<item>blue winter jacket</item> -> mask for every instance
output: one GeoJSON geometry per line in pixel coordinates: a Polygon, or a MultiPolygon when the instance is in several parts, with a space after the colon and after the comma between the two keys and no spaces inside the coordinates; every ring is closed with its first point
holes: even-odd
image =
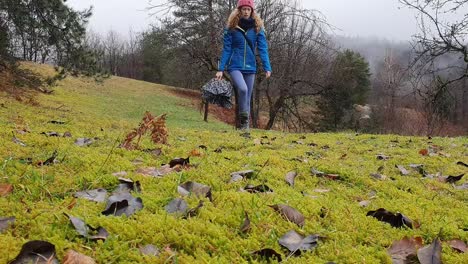
{"type": "Polygon", "coordinates": [[[262,28],[257,35],[255,28],[251,28],[246,31],[239,27],[232,29],[224,29],[224,45],[218,71],[225,71],[223,70],[231,71],[238,70],[244,73],[256,73],[257,68],[255,55],[242,33],[245,32],[247,38],[254,50],[257,49],[265,71],[271,71],[271,67],[268,54],[268,47],[264,31],[262,28]]]}

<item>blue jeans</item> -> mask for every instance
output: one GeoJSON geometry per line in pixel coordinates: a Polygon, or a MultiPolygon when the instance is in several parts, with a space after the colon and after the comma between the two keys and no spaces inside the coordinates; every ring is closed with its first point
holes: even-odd
{"type": "Polygon", "coordinates": [[[239,110],[241,113],[244,112],[248,113],[250,116],[250,108],[251,100],[253,89],[255,78],[255,73],[242,73],[238,70],[229,72],[231,76],[234,83],[234,87],[238,90],[238,96],[239,110]]]}

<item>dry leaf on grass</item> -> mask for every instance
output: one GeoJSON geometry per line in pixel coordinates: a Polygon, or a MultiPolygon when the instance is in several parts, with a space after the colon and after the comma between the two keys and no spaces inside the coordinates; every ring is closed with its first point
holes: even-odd
{"type": "Polygon", "coordinates": [[[128,175],[129,174],[125,171],[122,171],[118,172],[112,173],[113,176],[119,177],[123,177],[128,175]]]}
{"type": "Polygon", "coordinates": [[[240,171],[231,173],[231,179],[229,180],[229,184],[230,183],[241,181],[244,179],[250,179],[252,178],[254,174],[254,170],[246,170],[244,171],[240,171]]]}
{"type": "Polygon", "coordinates": [[[233,176],[236,175],[240,175],[242,177],[247,179],[251,179],[254,175],[255,170],[246,170],[242,171],[233,172],[229,175],[233,176]]]}
{"type": "Polygon", "coordinates": [[[467,190],[468,188],[468,183],[464,183],[464,184],[458,186],[454,186],[455,189],[460,190],[467,190]]]}
{"type": "Polygon", "coordinates": [[[231,178],[228,183],[232,183],[236,182],[241,181],[245,178],[244,177],[238,174],[235,174],[231,176],[231,178]]]}
{"type": "Polygon", "coordinates": [[[274,250],[269,248],[265,248],[254,252],[252,252],[252,255],[264,260],[268,261],[268,263],[272,260],[276,260],[279,264],[282,260],[282,256],[274,250]]]}
{"type": "Polygon", "coordinates": [[[248,214],[245,210],[245,218],[242,225],[241,224],[240,231],[242,233],[247,233],[251,228],[250,224],[250,220],[248,216],[248,214]]]}
{"type": "Polygon", "coordinates": [[[147,111],[139,124],[138,128],[133,129],[129,134],[127,134],[125,139],[120,146],[128,150],[139,149],[139,145],[142,137],[148,132],[152,133],[151,134],[151,139],[153,143],[158,144],[167,144],[168,134],[166,123],[166,114],[161,115],[157,117],[152,116],[150,112],[147,111]],[[135,138],[137,138],[136,143],[132,143],[135,138]]]}
{"type": "Polygon", "coordinates": [[[251,193],[269,193],[274,191],[268,186],[263,184],[256,186],[250,184],[246,186],[245,186],[243,190],[248,192],[251,193]]]}
{"type": "Polygon", "coordinates": [[[295,182],[295,178],[297,177],[297,172],[295,171],[290,171],[292,172],[288,172],[285,177],[286,182],[291,186],[294,186],[295,182]]]}
{"type": "Polygon", "coordinates": [[[287,248],[291,253],[295,253],[300,254],[300,251],[308,251],[313,249],[317,247],[318,239],[321,238],[317,235],[313,235],[303,236],[297,233],[297,232],[293,230],[291,231],[290,231],[284,235],[279,239],[279,244],[287,248]]]}
{"type": "Polygon", "coordinates": [[[184,200],[180,198],[175,198],[168,204],[165,207],[166,212],[170,214],[178,214],[182,215],[185,214],[188,209],[188,205],[185,200],[184,200]]]}
{"type": "Polygon", "coordinates": [[[102,188],[98,188],[98,189],[84,191],[76,192],[74,195],[75,198],[82,198],[93,201],[98,202],[103,202],[105,201],[107,196],[107,192],[106,190],[102,188]]]}
{"type": "Polygon", "coordinates": [[[429,151],[426,149],[421,149],[419,152],[420,155],[424,156],[428,156],[429,155],[429,151]]]}
{"type": "Polygon", "coordinates": [[[27,145],[27,144],[17,138],[13,136],[12,141],[17,144],[21,146],[26,147],[27,145]]]}
{"type": "Polygon", "coordinates": [[[65,121],[55,120],[51,120],[49,121],[48,122],[48,123],[55,124],[57,124],[62,125],[66,123],[65,121]]]}
{"type": "Polygon", "coordinates": [[[90,257],[83,254],[77,252],[73,250],[67,250],[63,260],[63,264],[95,264],[96,262],[90,257]]]}
{"type": "Polygon", "coordinates": [[[405,238],[399,241],[395,241],[392,245],[387,251],[391,257],[393,264],[401,264],[412,263],[409,261],[417,259],[417,250],[422,247],[423,243],[421,237],[417,237],[413,238],[405,238]]]}
{"type": "Polygon", "coordinates": [[[405,176],[409,174],[408,170],[403,166],[401,165],[395,165],[395,166],[400,172],[400,174],[405,176]]]}
{"type": "Polygon", "coordinates": [[[270,207],[281,214],[284,218],[296,224],[300,227],[304,227],[305,220],[304,216],[297,210],[287,205],[279,204],[275,205],[271,205],[270,207]]]}
{"type": "Polygon", "coordinates": [[[418,250],[417,255],[419,260],[421,264],[440,264],[442,263],[441,259],[442,247],[439,238],[436,238],[431,244],[424,247],[418,250]]]}
{"type": "Polygon", "coordinates": [[[49,131],[51,132],[41,132],[40,134],[46,135],[48,137],[61,137],[61,134],[57,132],[53,131],[49,131]]]}
{"type": "Polygon", "coordinates": [[[367,200],[364,200],[359,202],[359,206],[364,207],[368,207],[369,206],[371,202],[367,200]]]}
{"type": "Polygon", "coordinates": [[[16,219],[15,217],[8,217],[4,218],[0,217],[0,233],[1,233],[5,230],[11,225],[13,225],[16,219]]]}
{"type": "Polygon", "coordinates": [[[385,180],[387,177],[388,176],[378,173],[372,173],[369,175],[375,179],[380,180],[385,180]]]}
{"type": "Polygon", "coordinates": [[[189,154],[189,156],[194,157],[198,157],[202,156],[201,152],[197,149],[193,149],[189,154]]]}
{"type": "Polygon", "coordinates": [[[136,172],[137,173],[146,176],[157,177],[161,177],[173,172],[176,171],[176,168],[171,168],[169,164],[165,164],[167,165],[164,165],[159,168],[152,167],[142,168],[138,168],[136,172]]]}
{"type": "Polygon", "coordinates": [[[383,161],[388,160],[390,159],[390,157],[383,154],[379,154],[375,157],[379,160],[385,160],[383,161]]]}
{"type": "Polygon", "coordinates": [[[112,215],[119,216],[124,214],[128,217],[135,213],[143,208],[143,203],[141,198],[137,197],[137,198],[133,197],[130,193],[126,192],[118,192],[109,197],[105,210],[101,213],[104,215],[112,215]]]}
{"type": "Polygon", "coordinates": [[[109,235],[107,231],[107,230],[102,227],[94,228],[87,224],[81,219],[76,217],[70,216],[68,216],[70,221],[74,227],[77,232],[82,236],[88,239],[93,240],[106,240],[109,235]]]}
{"type": "Polygon", "coordinates": [[[51,156],[44,161],[41,161],[37,162],[37,166],[46,166],[54,164],[54,163],[58,161],[56,159],[58,155],[58,153],[56,149],[51,156]]]}
{"type": "Polygon", "coordinates": [[[464,174],[463,174],[456,176],[440,177],[439,176],[439,181],[446,183],[453,183],[457,182],[463,178],[464,174]]]}
{"type": "Polygon", "coordinates": [[[75,145],[82,147],[91,145],[91,144],[95,142],[96,141],[94,140],[98,138],[78,138],[75,141],[75,145]]]}
{"type": "Polygon", "coordinates": [[[9,184],[0,184],[0,197],[6,196],[6,195],[10,194],[13,190],[13,185],[9,184]]]}
{"type": "Polygon", "coordinates": [[[312,191],[319,193],[326,193],[331,191],[328,189],[315,189],[312,191]]]}
{"type": "Polygon", "coordinates": [[[203,200],[200,200],[198,205],[194,208],[188,210],[182,218],[185,219],[192,218],[190,217],[195,217],[198,213],[199,209],[203,207],[204,203],[203,200]]]}
{"type": "Polygon", "coordinates": [[[141,254],[149,256],[158,256],[160,254],[160,250],[155,246],[150,244],[147,245],[138,247],[141,254]]]}
{"type": "Polygon", "coordinates": [[[184,196],[189,196],[187,195],[193,194],[198,197],[202,198],[207,197],[211,202],[212,200],[211,187],[198,183],[190,181],[188,181],[178,186],[177,191],[178,189],[178,193],[184,196]]]}
{"type": "Polygon", "coordinates": [[[139,181],[133,182],[133,180],[125,178],[119,178],[120,185],[119,183],[118,187],[113,191],[116,192],[128,192],[132,191],[140,193],[141,191],[141,185],[139,181]]]}
{"type": "Polygon", "coordinates": [[[190,164],[190,161],[188,156],[186,159],[182,158],[176,158],[172,160],[169,162],[170,168],[172,168],[178,165],[182,166],[186,166],[186,165],[190,164]]]}
{"type": "Polygon", "coordinates": [[[366,216],[371,216],[379,220],[380,221],[388,223],[394,227],[398,228],[406,226],[412,229],[413,227],[413,221],[404,215],[400,213],[395,214],[382,208],[379,209],[375,211],[369,211],[366,216]]]}
{"type": "Polygon", "coordinates": [[[312,174],[318,177],[325,178],[332,180],[342,180],[342,177],[340,175],[336,174],[326,173],[318,170],[314,168],[311,169],[312,174]]]}
{"type": "Polygon", "coordinates": [[[58,260],[55,258],[56,254],[55,247],[54,245],[46,241],[34,240],[35,241],[30,241],[24,244],[23,245],[20,252],[16,258],[10,262],[7,263],[12,264],[23,264],[27,263],[42,264],[59,264],[58,260]]]}
{"type": "Polygon", "coordinates": [[[76,206],[77,200],[76,198],[73,198],[71,202],[67,205],[67,209],[70,210],[74,208],[76,206]]]}
{"type": "Polygon", "coordinates": [[[453,240],[447,241],[447,244],[453,249],[460,253],[465,253],[467,249],[467,245],[462,240],[456,239],[457,240],[453,240]]]}

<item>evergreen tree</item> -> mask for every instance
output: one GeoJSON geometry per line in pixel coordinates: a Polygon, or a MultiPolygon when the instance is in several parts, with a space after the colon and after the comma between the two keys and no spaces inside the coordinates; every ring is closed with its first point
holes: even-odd
{"type": "MultiPolygon", "coordinates": [[[[86,34],[86,24],[89,18],[93,14],[91,8],[83,11],[76,11],[72,9],[65,4],[65,0],[2,0],[0,3],[0,35],[9,37],[0,41],[0,48],[8,57],[12,57],[23,60],[45,63],[45,62],[52,63],[61,68],[57,75],[48,82],[51,83],[55,80],[62,78],[68,73],[75,75],[82,74],[88,76],[99,75],[100,71],[96,63],[93,52],[86,47],[84,42],[86,34]],[[6,32],[3,25],[6,25],[6,32]]],[[[0,59],[4,61],[3,55],[0,59]]]]}
{"type": "Polygon", "coordinates": [[[369,64],[360,54],[350,50],[346,50],[338,54],[332,67],[331,74],[333,78],[327,86],[318,102],[318,106],[322,117],[322,128],[327,130],[331,128],[335,130],[343,126],[342,121],[345,112],[351,110],[354,104],[364,104],[370,91],[370,75],[369,64]]]}

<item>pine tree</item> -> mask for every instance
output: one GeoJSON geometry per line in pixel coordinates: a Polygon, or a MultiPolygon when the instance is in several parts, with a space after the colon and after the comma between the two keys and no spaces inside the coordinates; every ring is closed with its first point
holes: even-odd
{"type": "Polygon", "coordinates": [[[75,75],[98,76],[102,73],[96,64],[93,52],[85,47],[86,25],[92,13],[91,8],[83,11],[76,11],[67,6],[64,0],[1,0],[0,5],[0,33],[2,37],[0,43],[0,50],[5,56],[0,57],[4,64],[7,57],[22,60],[44,63],[52,63],[60,69],[55,77],[47,81],[50,85],[56,80],[64,77],[69,73],[75,75]]]}

